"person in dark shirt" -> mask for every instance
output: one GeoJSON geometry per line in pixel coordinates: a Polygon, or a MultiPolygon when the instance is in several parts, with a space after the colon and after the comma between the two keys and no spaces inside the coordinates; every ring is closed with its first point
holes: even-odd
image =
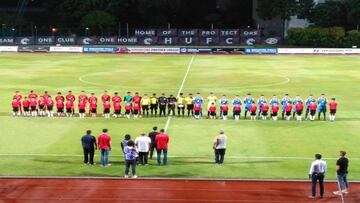
{"type": "Polygon", "coordinates": [[[342,193],[343,193],[347,194],[349,190],[349,184],[347,179],[348,169],[349,160],[344,156],[346,156],[346,152],[344,151],[340,151],[339,154],[340,154],[340,158],[338,159],[336,164],[337,176],[338,185],[339,191],[332,192],[336,195],[342,195],[342,193]]]}
{"type": "Polygon", "coordinates": [[[168,115],[173,116],[175,116],[175,112],[176,102],[177,101],[176,97],[175,97],[172,95],[170,95],[167,100],[168,100],[168,115]]]}
{"type": "Polygon", "coordinates": [[[168,102],[167,98],[166,98],[164,93],[162,93],[161,97],[158,98],[159,109],[160,109],[159,115],[161,118],[162,113],[165,117],[166,115],[166,106],[168,102]]]}
{"type": "Polygon", "coordinates": [[[159,135],[159,132],[157,132],[157,128],[155,125],[153,128],[153,132],[152,130],[149,134],[150,140],[151,138],[150,154],[150,159],[152,159],[154,151],[155,149],[156,151],[156,145],[155,138],[158,133],[159,135]]]}
{"type": "Polygon", "coordinates": [[[125,151],[124,150],[127,145],[127,144],[131,139],[131,135],[130,134],[126,134],[124,137],[124,141],[123,139],[120,143],[123,153],[125,154],[125,151]]]}
{"type": "Polygon", "coordinates": [[[85,135],[81,138],[82,148],[83,146],[84,158],[84,164],[89,164],[94,165],[94,153],[96,149],[97,151],[97,146],[96,139],[95,137],[91,135],[91,130],[87,130],[85,135]]]}

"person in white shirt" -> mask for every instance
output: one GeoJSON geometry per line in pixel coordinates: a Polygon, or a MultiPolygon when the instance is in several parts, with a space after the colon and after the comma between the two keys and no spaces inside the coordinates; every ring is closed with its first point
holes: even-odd
{"type": "Polygon", "coordinates": [[[145,133],[141,133],[141,135],[135,139],[135,143],[139,156],[139,161],[141,165],[148,165],[148,158],[149,150],[151,142],[151,139],[148,137],[144,135],[146,135],[145,133]]]}
{"type": "Polygon", "coordinates": [[[227,137],[224,133],[224,131],[220,131],[219,135],[215,137],[214,141],[213,142],[213,147],[215,154],[215,163],[218,164],[223,164],[224,162],[224,158],[226,150],[227,141],[227,137]]]}
{"type": "Polygon", "coordinates": [[[320,191],[320,198],[323,198],[324,192],[324,179],[327,168],[327,165],[325,161],[320,158],[322,158],[321,154],[315,154],[315,160],[312,162],[309,173],[309,179],[313,180],[312,181],[312,196],[309,197],[314,199],[316,196],[316,187],[317,181],[319,181],[320,191]]]}

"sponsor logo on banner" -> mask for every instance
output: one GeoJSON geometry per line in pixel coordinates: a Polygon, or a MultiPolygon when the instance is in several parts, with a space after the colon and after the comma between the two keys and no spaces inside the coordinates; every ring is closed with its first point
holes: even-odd
{"type": "Polygon", "coordinates": [[[62,45],[71,44],[76,44],[76,38],[74,37],[57,37],[56,40],[56,44],[64,44],[62,45]]]}
{"type": "Polygon", "coordinates": [[[12,37],[0,37],[0,45],[10,45],[15,43],[15,39],[12,37]]]}
{"type": "Polygon", "coordinates": [[[180,48],[180,53],[212,53],[213,50],[210,48],[180,48]]]}
{"type": "Polygon", "coordinates": [[[265,44],[270,45],[275,45],[279,43],[279,38],[271,37],[272,38],[267,38],[264,40],[265,44]]]}
{"type": "Polygon", "coordinates": [[[281,54],[360,54],[360,49],[346,49],[330,48],[326,49],[326,48],[287,48],[278,48],[278,53],[281,54]]]}
{"type": "Polygon", "coordinates": [[[142,38],[139,40],[139,44],[144,45],[152,45],[157,44],[157,39],[159,38],[155,37],[144,37],[146,38],[142,38]]]}
{"type": "Polygon", "coordinates": [[[123,45],[121,44],[127,45],[138,44],[138,38],[136,37],[128,37],[130,38],[124,37],[119,37],[117,40],[117,44],[123,45]]]}
{"type": "Polygon", "coordinates": [[[110,44],[116,44],[117,41],[117,37],[98,37],[97,40],[97,44],[105,44],[103,45],[110,44]]]}
{"type": "Polygon", "coordinates": [[[46,36],[48,37],[44,36],[46,37],[38,37],[36,40],[36,44],[41,45],[45,45],[54,44],[55,42],[55,37],[50,36],[52,37],[46,36]]]}
{"type": "Polygon", "coordinates": [[[156,36],[156,30],[154,29],[135,29],[135,36],[140,36],[138,37],[147,36],[156,36]]]}
{"type": "Polygon", "coordinates": [[[33,37],[18,37],[15,39],[15,43],[19,45],[27,45],[34,44],[34,40],[33,37]]]}
{"type": "Polygon", "coordinates": [[[277,54],[277,48],[246,48],[245,51],[245,53],[250,54],[277,54]]]}
{"type": "Polygon", "coordinates": [[[254,38],[247,38],[245,42],[247,46],[248,45],[251,46],[256,44],[256,39],[254,38]]]}
{"type": "Polygon", "coordinates": [[[213,53],[217,53],[230,54],[244,54],[244,51],[246,51],[242,48],[214,48],[213,51],[213,53]]]}
{"type": "Polygon", "coordinates": [[[161,37],[164,36],[177,36],[177,29],[158,29],[157,32],[157,36],[161,37]]]}
{"type": "Polygon", "coordinates": [[[84,50],[83,49],[82,47],[62,47],[52,46],[54,47],[50,47],[50,52],[65,52],[76,53],[80,53],[84,50]]]}
{"type": "Polygon", "coordinates": [[[128,47],[127,49],[129,53],[180,53],[180,48],[155,48],[139,47],[128,47]]]}
{"type": "Polygon", "coordinates": [[[210,30],[200,30],[199,32],[199,36],[204,37],[209,37],[207,36],[211,37],[209,36],[215,37],[219,36],[219,29],[214,29],[210,30]]]}
{"type": "Polygon", "coordinates": [[[198,30],[196,29],[180,29],[182,30],[178,30],[178,36],[181,37],[186,37],[197,36],[198,34],[198,30]]]}
{"type": "Polygon", "coordinates": [[[95,37],[78,37],[77,40],[77,44],[86,45],[92,45],[96,44],[97,40],[97,38],[95,37]]]}
{"type": "Polygon", "coordinates": [[[118,48],[116,47],[83,47],[83,52],[86,53],[116,53],[118,50],[118,48]]]}
{"type": "Polygon", "coordinates": [[[234,36],[239,36],[240,30],[238,29],[228,29],[224,30],[220,30],[220,35],[221,37],[234,36]]]}
{"type": "Polygon", "coordinates": [[[18,46],[0,46],[0,52],[17,52],[18,50],[18,46]]]}

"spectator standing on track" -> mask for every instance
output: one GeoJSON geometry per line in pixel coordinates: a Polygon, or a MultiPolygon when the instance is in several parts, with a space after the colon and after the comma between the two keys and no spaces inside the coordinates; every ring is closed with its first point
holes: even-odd
{"type": "Polygon", "coordinates": [[[344,156],[346,156],[346,152],[344,151],[340,151],[339,154],[340,154],[340,158],[338,159],[336,164],[337,178],[339,191],[332,192],[334,193],[332,194],[338,195],[342,195],[342,193],[347,194],[349,190],[349,184],[347,179],[348,171],[348,166],[349,160],[344,156]]]}
{"type": "Polygon", "coordinates": [[[125,157],[125,173],[124,177],[127,178],[128,178],[128,175],[130,166],[131,166],[132,172],[132,178],[137,178],[136,171],[136,159],[137,153],[134,142],[131,140],[129,141],[128,141],[127,145],[124,149],[125,157]]]}
{"type": "Polygon", "coordinates": [[[108,129],[103,129],[102,132],[103,132],[98,138],[98,147],[100,150],[100,157],[101,165],[104,166],[111,166],[111,165],[108,160],[109,158],[109,153],[111,150],[111,138],[108,134],[108,129]]]}
{"type": "Polygon", "coordinates": [[[149,150],[151,143],[151,139],[148,137],[144,135],[146,135],[145,133],[141,133],[141,135],[135,139],[135,145],[137,149],[139,156],[139,161],[141,165],[148,165],[148,160],[149,150]]]}
{"type": "Polygon", "coordinates": [[[223,133],[225,132],[221,130],[219,134],[219,135],[216,136],[213,142],[213,147],[215,155],[215,163],[218,164],[223,164],[224,162],[224,158],[226,150],[227,140],[227,136],[223,133]]]}
{"type": "Polygon", "coordinates": [[[97,148],[96,138],[95,137],[91,135],[91,130],[87,130],[85,135],[81,138],[82,148],[83,146],[84,158],[84,164],[87,164],[94,165],[94,153],[97,148]]]}
{"type": "Polygon", "coordinates": [[[150,132],[149,135],[148,135],[151,141],[150,152],[150,159],[152,159],[154,150],[156,150],[156,145],[155,138],[158,133],[159,135],[159,132],[157,132],[157,128],[158,129],[155,125],[153,128],[153,131],[150,132]]]}
{"type": "Polygon", "coordinates": [[[316,187],[317,181],[319,181],[320,191],[320,198],[323,198],[324,192],[324,179],[327,168],[327,165],[325,161],[321,159],[323,157],[319,154],[315,154],[315,160],[312,162],[309,173],[309,177],[312,181],[312,196],[309,197],[311,198],[315,198],[316,196],[316,187]]]}
{"type": "Polygon", "coordinates": [[[160,165],[161,163],[161,153],[163,152],[164,157],[163,158],[163,164],[166,165],[167,165],[167,158],[168,148],[169,136],[166,134],[164,129],[161,129],[159,134],[156,135],[155,139],[157,150],[157,164],[160,165]]]}

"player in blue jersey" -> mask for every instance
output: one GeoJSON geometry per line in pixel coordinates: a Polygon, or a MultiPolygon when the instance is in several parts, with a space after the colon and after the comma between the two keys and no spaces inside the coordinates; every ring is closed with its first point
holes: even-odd
{"type": "Polygon", "coordinates": [[[248,93],[246,97],[245,97],[243,101],[244,101],[245,108],[245,112],[244,119],[246,119],[247,113],[249,110],[250,112],[250,108],[254,102],[254,99],[252,98],[250,93],[248,93]]]}
{"type": "MultiPolygon", "coordinates": [[[[234,99],[232,100],[232,104],[235,109],[235,106],[240,106],[240,110],[241,108],[242,102],[239,96],[240,95],[236,95],[234,99]]],[[[237,115],[233,114],[233,119],[235,120],[239,120],[240,118],[240,113],[241,113],[240,111],[239,115],[237,115]]]]}
{"type": "Polygon", "coordinates": [[[293,102],[293,119],[295,119],[296,109],[296,105],[301,102],[302,104],[303,102],[303,101],[300,97],[299,95],[296,95],[295,99],[294,97],[292,104],[293,102]]]}
{"type": "Polygon", "coordinates": [[[314,99],[312,95],[311,93],[305,101],[306,108],[305,106],[306,109],[305,118],[306,121],[308,119],[308,115],[310,111],[309,109],[309,105],[312,104],[310,103],[314,101],[314,99]]]}
{"type": "Polygon", "coordinates": [[[261,110],[263,105],[267,102],[266,97],[265,99],[264,95],[261,95],[259,99],[257,100],[258,110],[258,116],[257,114],[258,119],[259,119],[262,112],[262,110],[261,110]]]}
{"type": "Polygon", "coordinates": [[[324,119],[325,121],[326,119],[326,112],[327,110],[326,106],[328,102],[328,101],[325,95],[323,94],[322,93],[320,99],[319,97],[317,101],[318,105],[318,120],[320,120],[320,116],[322,112],[323,113],[324,119]]]}
{"type": "Polygon", "coordinates": [[[282,108],[282,118],[284,121],[285,117],[284,117],[285,115],[285,108],[287,104],[291,102],[291,99],[288,94],[285,94],[284,98],[281,100],[282,108]]]}
{"type": "Polygon", "coordinates": [[[222,96],[219,101],[220,107],[220,117],[222,117],[222,112],[221,107],[228,104],[228,100],[226,96],[227,95],[222,95],[222,96]]]}
{"type": "Polygon", "coordinates": [[[200,93],[197,93],[195,97],[194,98],[194,105],[199,105],[200,107],[200,115],[202,118],[203,113],[202,115],[202,108],[204,100],[200,93]]]}
{"type": "MultiPolygon", "coordinates": [[[[273,95],[272,99],[269,101],[270,106],[271,110],[274,105],[280,106],[278,105],[280,105],[280,101],[277,97],[276,95],[273,95]]],[[[271,116],[270,114],[271,119],[273,119],[272,110],[271,112],[271,116]]]]}

